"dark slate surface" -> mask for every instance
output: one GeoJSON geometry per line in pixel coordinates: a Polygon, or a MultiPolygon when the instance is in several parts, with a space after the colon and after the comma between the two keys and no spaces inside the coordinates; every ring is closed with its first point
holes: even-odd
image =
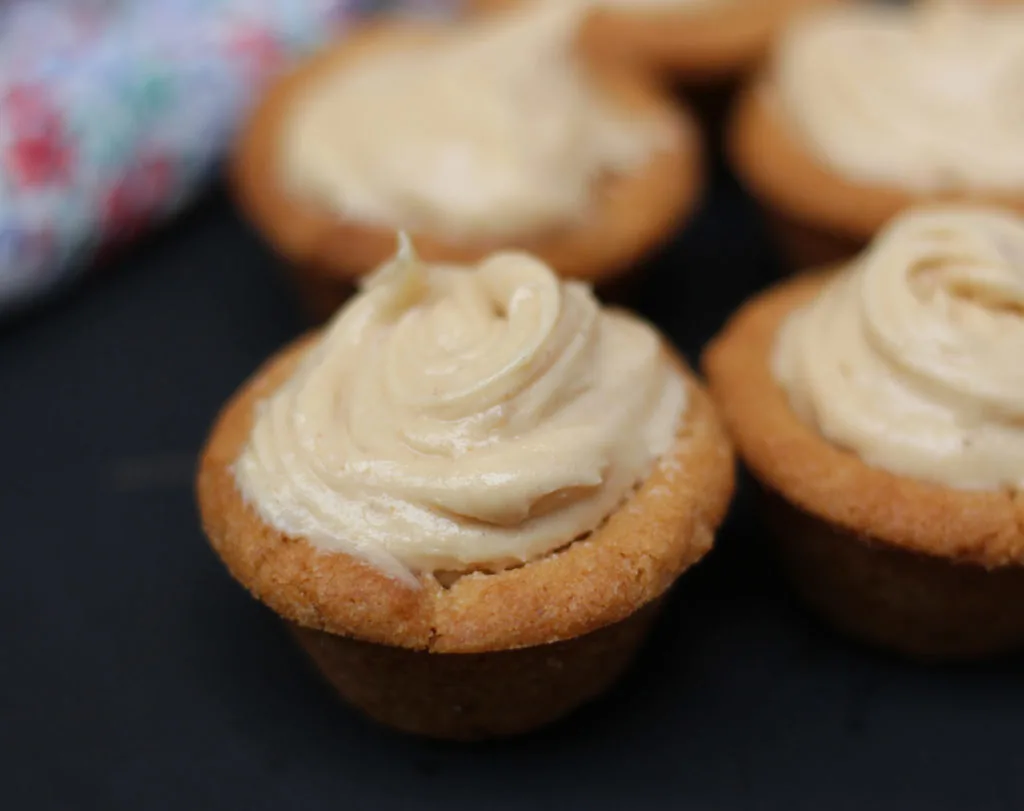
{"type": "MultiPolygon", "coordinates": [[[[894,661],[836,638],[803,613],[780,583],[746,500],[740,497],[714,554],[682,582],[638,667],[612,695],[549,731],[508,743],[467,748],[411,740],[377,729],[333,701],[271,615],[231,581],[206,546],[198,526],[190,484],[194,458],[217,407],[262,359],[302,328],[277,262],[232,211],[221,190],[215,190],[178,223],[63,300],[0,329],[0,424],[4,439],[0,594],[0,796],[8,809],[352,809],[674,808],[701,811],[998,810],[1024,809],[1024,662],[1018,659],[984,667],[927,669],[894,661]]],[[[740,300],[773,279],[774,263],[746,203],[727,179],[720,179],[694,226],[655,262],[637,304],[692,358],[740,300]]]]}

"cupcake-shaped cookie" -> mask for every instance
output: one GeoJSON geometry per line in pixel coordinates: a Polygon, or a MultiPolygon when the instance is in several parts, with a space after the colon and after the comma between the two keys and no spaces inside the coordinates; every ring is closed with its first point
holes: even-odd
{"type": "MultiPolygon", "coordinates": [[[[832,4],[839,0],[581,0],[596,11],[588,22],[588,41],[602,55],[633,61],[669,76],[686,81],[703,83],[730,79],[753,67],[765,54],[776,34],[793,15],[811,7],[832,4]]],[[[563,3],[567,0],[467,0],[470,10],[502,10],[513,4],[530,2],[563,3]]]]}
{"type": "Polygon", "coordinates": [[[215,550],[238,580],[293,626],[298,640],[342,696],[377,720],[409,732],[448,738],[478,738],[522,732],[551,721],[601,693],[628,666],[669,586],[708,551],[731,494],[734,468],[728,441],[708,398],[684,364],[650,326],[624,312],[602,309],[586,284],[561,280],[538,259],[518,252],[496,253],[473,267],[424,263],[405,241],[396,258],[376,272],[324,330],[283,349],[238,392],[221,414],[203,454],[197,489],[204,527],[215,550]]]}
{"type": "Polygon", "coordinates": [[[793,279],[746,304],[709,348],[704,360],[709,383],[745,462],[763,487],[787,571],[807,601],[841,629],[885,647],[926,658],[974,657],[1024,644],[1024,218],[1000,210],[969,207],[927,207],[900,215],[863,254],[838,269],[793,279]]]}
{"type": "Polygon", "coordinates": [[[866,243],[894,214],[918,202],[959,199],[1024,209],[1024,4],[927,0],[914,5],[854,4],[814,12],[793,23],[778,43],[770,70],[744,92],[731,125],[730,148],[736,169],[778,227],[780,239],[797,267],[846,259],[866,243]]]}
{"type": "Polygon", "coordinates": [[[309,300],[321,314],[334,310],[351,283],[388,258],[396,228],[410,232],[425,261],[476,262],[497,248],[515,247],[535,253],[562,275],[602,283],[626,271],[647,252],[669,237],[696,201],[700,169],[698,140],[687,116],[643,74],[585,58],[575,42],[584,11],[576,4],[523,8],[470,23],[446,26],[421,22],[384,22],[359,30],[274,85],[245,128],[234,159],[233,172],[239,202],[260,230],[294,266],[309,300]]]}

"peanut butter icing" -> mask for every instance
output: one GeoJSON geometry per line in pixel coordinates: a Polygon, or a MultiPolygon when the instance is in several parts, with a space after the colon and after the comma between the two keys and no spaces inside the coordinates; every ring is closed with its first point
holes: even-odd
{"type": "Polygon", "coordinates": [[[379,48],[322,80],[297,102],[282,138],[282,170],[291,190],[309,196],[342,215],[363,222],[458,238],[496,238],[536,232],[582,220],[589,211],[595,182],[605,173],[625,173],[640,167],[665,141],[665,130],[654,116],[635,117],[615,107],[574,54],[574,40],[585,8],[579,0],[533,4],[461,26],[428,42],[379,48]]]}
{"type": "Polygon", "coordinates": [[[831,281],[818,298],[784,322],[775,348],[774,373],[789,395],[795,410],[830,440],[857,453],[866,463],[903,475],[960,489],[1024,488],[1024,218],[997,210],[949,207],[914,211],[898,218],[876,240],[873,246],[831,281]]]}
{"type": "Polygon", "coordinates": [[[932,0],[907,7],[875,3],[859,3],[824,9],[792,24],[777,47],[773,91],[785,118],[820,161],[842,175],[866,182],[890,185],[921,193],[968,191],[1022,192],[1024,181],[1024,4],[932,0]]]}
{"type": "Polygon", "coordinates": [[[627,314],[601,309],[587,285],[559,280],[548,267],[524,253],[497,253],[472,268],[423,264],[403,237],[398,255],[366,281],[361,293],[337,314],[291,378],[260,407],[248,442],[234,468],[239,491],[268,524],[328,552],[346,552],[413,584],[416,572],[502,569],[545,555],[596,528],[620,504],[673,442],[686,407],[686,386],[652,328],[627,314]]]}

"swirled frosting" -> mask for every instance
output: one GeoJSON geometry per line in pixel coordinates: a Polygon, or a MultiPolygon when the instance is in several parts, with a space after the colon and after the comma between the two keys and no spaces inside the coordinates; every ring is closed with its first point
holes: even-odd
{"type": "Polygon", "coordinates": [[[617,507],[674,441],[686,403],[685,385],[653,329],[627,314],[602,310],[586,285],[560,281],[547,266],[523,253],[498,253],[473,268],[423,265],[405,241],[396,258],[367,281],[361,293],[342,309],[290,378],[260,407],[248,443],[234,467],[239,490],[268,524],[326,550],[358,556],[395,577],[410,579],[413,572],[499,569],[539,557],[596,528],[617,507]]]}
{"type": "Polygon", "coordinates": [[[905,7],[874,3],[847,4],[807,16],[790,27],[777,48],[773,88],[784,117],[820,161],[846,177],[927,193],[974,190],[1021,193],[1024,181],[1024,3],[991,4],[934,0],[905,7]]]}
{"type": "Polygon", "coordinates": [[[774,359],[775,376],[789,393],[794,409],[831,441],[856,452],[867,463],[902,475],[968,490],[1024,487],[1024,217],[982,208],[922,209],[899,217],[853,265],[839,274],[811,304],[790,316],[779,333],[774,359]]]}
{"type": "Polygon", "coordinates": [[[666,141],[660,118],[625,114],[596,85],[574,53],[574,40],[585,9],[580,1],[552,3],[533,4],[465,25],[428,43],[379,49],[318,82],[294,107],[282,140],[284,177],[291,188],[346,216],[363,222],[458,238],[513,236],[561,226],[583,219],[590,210],[595,182],[605,174],[633,171],[666,141]]]}

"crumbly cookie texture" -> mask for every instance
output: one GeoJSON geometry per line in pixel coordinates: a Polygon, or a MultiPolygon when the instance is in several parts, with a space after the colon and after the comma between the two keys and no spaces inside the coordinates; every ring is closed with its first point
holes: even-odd
{"type": "Polygon", "coordinates": [[[1024,564],[1024,493],[1011,490],[966,491],[918,481],[868,466],[855,454],[830,444],[793,411],[787,396],[772,374],[771,356],[779,328],[790,313],[814,299],[832,274],[824,272],[791,280],[746,304],[705,351],[703,362],[712,394],[743,459],[758,479],[791,504],[846,531],[895,548],[991,567],[1024,564]]]}
{"type": "Polygon", "coordinates": [[[692,375],[688,375],[690,405],[676,442],[634,494],[595,531],[556,552],[520,567],[493,574],[469,573],[455,579],[447,588],[433,575],[420,575],[420,588],[410,588],[346,554],[323,554],[303,539],[286,536],[265,525],[239,495],[231,468],[250,432],[254,406],[287,379],[312,338],[292,345],[267,363],[225,407],[203,452],[197,486],[203,524],[209,539],[233,575],[257,597],[282,616],[302,626],[388,645],[438,652],[482,652],[538,645],[576,637],[622,620],[662,595],[679,575],[709,550],[714,531],[724,516],[733,488],[733,460],[730,443],[711,403],[692,375]]]}

